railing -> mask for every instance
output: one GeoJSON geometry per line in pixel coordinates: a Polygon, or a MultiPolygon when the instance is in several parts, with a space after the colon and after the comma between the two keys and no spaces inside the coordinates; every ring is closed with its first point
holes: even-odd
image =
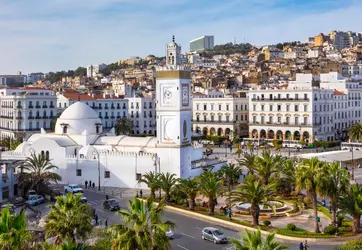
{"type": "Polygon", "coordinates": [[[100,116],[98,117],[101,119],[104,117],[100,116]]]}
{"type": "Polygon", "coordinates": [[[269,101],[267,102],[274,101],[279,101],[277,102],[284,101],[292,101],[290,102],[297,101],[301,101],[303,102],[311,100],[308,98],[275,98],[271,99],[267,98],[252,98],[252,101],[269,101]]]}
{"type": "Polygon", "coordinates": [[[49,108],[54,108],[54,105],[50,105],[49,108]]]}
{"type": "Polygon", "coordinates": [[[16,108],[18,109],[22,109],[23,108],[22,105],[17,105],[16,108]]]}
{"type": "Polygon", "coordinates": [[[119,106],[117,106],[116,109],[121,109],[121,107],[119,106]]]}
{"type": "Polygon", "coordinates": [[[48,116],[43,116],[42,119],[48,119],[48,116]]]}
{"type": "Polygon", "coordinates": [[[40,116],[36,116],[35,119],[41,119],[41,117],[40,116]]]}
{"type": "Polygon", "coordinates": [[[42,105],[42,108],[47,108],[49,106],[45,105],[42,105]]]}
{"type": "Polygon", "coordinates": [[[126,106],[123,106],[123,109],[126,109],[126,106]]]}
{"type": "Polygon", "coordinates": [[[116,118],[119,119],[122,117],[117,115],[116,118]]]}
{"type": "Polygon", "coordinates": [[[275,123],[267,122],[262,123],[260,122],[251,122],[247,125],[259,125],[264,126],[262,125],[275,126],[283,126],[302,127],[306,127],[319,126],[322,124],[318,123],[313,123],[315,124],[307,123],[297,123],[299,124],[284,122],[279,122],[275,123]]]}
{"type": "Polygon", "coordinates": [[[111,109],[115,109],[115,106],[111,106],[111,109]]]}
{"type": "Polygon", "coordinates": [[[28,108],[34,108],[34,106],[33,105],[29,105],[28,108]]]}
{"type": "Polygon", "coordinates": [[[16,116],[16,119],[23,119],[23,117],[21,116],[16,116]]]}
{"type": "Polygon", "coordinates": [[[109,116],[105,116],[105,119],[109,119],[109,116]]]}
{"type": "Polygon", "coordinates": [[[28,116],[28,119],[34,119],[34,116],[28,116]]]}
{"type": "Polygon", "coordinates": [[[105,109],[109,109],[108,106],[105,106],[105,109]]]}
{"type": "Polygon", "coordinates": [[[13,119],[13,116],[7,116],[1,115],[0,118],[9,119],[13,119]]]}
{"type": "Polygon", "coordinates": [[[114,119],[116,117],[114,116],[110,116],[111,119],[114,119]]]}
{"type": "Polygon", "coordinates": [[[214,121],[208,120],[204,121],[200,120],[199,121],[195,120],[192,120],[193,123],[208,124],[230,124],[228,125],[233,124],[237,123],[235,122],[237,121],[214,121]]]}

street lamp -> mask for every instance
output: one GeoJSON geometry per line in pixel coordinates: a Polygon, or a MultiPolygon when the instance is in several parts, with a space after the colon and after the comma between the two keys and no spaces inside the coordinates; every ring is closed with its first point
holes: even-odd
{"type": "Polygon", "coordinates": [[[94,158],[95,160],[97,156],[98,166],[98,190],[101,190],[100,185],[100,159],[98,150],[95,148],[94,147],[93,156],[94,154],[94,158]]]}
{"type": "Polygon", "coordinates": [[[336,230],[335,235],[338,236],[338,201],[339,197],[340,183],[338,183],[337,188],[337,197],[335,206],[334,210],[335,208],[335,216],[336,230]]]}
{"type": "Polygon", "coordinates": [[[352,145],[350,150],[352,154],[352,180],[354,180],[354,160],[353,149],[353,145],[352,145]]]}

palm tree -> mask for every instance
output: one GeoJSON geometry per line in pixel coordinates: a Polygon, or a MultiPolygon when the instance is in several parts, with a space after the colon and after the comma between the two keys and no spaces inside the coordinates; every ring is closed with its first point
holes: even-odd
{"type": "Polygon", "coordinates": [[[155,199],[155,193],[160,187],[160,178],[159,180],[160,175],[155,173],[151,171],[145,174],[144,174],[138,182],[141,183],[145,183],[148,187],[150,190],[150,197],[153,199],[155,199]]]}
{"type": "Polygon", "coordinates": [[[39,193],[47,192],[49,184],[53,182],[61,181],[62,177],[58,174],[53,172],[55,170],[59,168],[52,164],[46,155],[42,154],[38,154],[32,153],[31,157],[27,157],[24,163],[21,167],[22,168],[22,172],[19,178],[19,187],[23,189],[25,192],[30,189],[34,189],[39,193]]]}
{"type": "Polygon", "coordinates": [[[250,203],[250,213],[252,217],[252,226],[259,226],[259,217],[260,209],[259,205],[263,204],[267,204],[267,201],[271,198],[274,193],[274,184],[263,185],[260,180],[254,180],[247,178],[244,183],[240,185],[234,190],[228,193],[229,199],[228,199],[230,207],[235,203],[250,203]]]}
{"type": "Polygon", "coordinates": [[[239,179],[242,172],[242,169],[238,166],[234,165],[236,164],[229,163],[222,166],[219,171],[222,177],[226,179],[228,184],[228,191],[230,192],[233,186],[239,179]]]}
{"type": "Polygon", "coordinates": [[[246,231],[245,235],[241,235],[242,239],[242,243],[237,239],[231,239],[229,240],[233,243],[236,250],[281,250],[288,249],[288,247],[274,240],[274,238],[275,234],[268,234],[264,242],[263,242],[261,234],[261,232],[259,229],[255,232],[251,232],[247,230],[246,231]]]}
{"type": "Polygon", "coordinates": [[[257,175],[262,181],[264,185],[268,185],[271,178],[277,171],[277,165],[280,161],[280,157],[275,157],[269,152],[271,151],[264,151],[262,155],[262,157],[257,157],[256,160],[256,167],[255,172],[256,170],[257,175]]]}
{"type": "Polygon", "coordinates": [[[128,201],[128,209],[119,211],[121,218],[124,222],[124,225],[112,225],[110,229],[112,233],[112,250],[125,249],[136,249],[140,250],[159,249],[170,249],[170,245],[168,237],[166,235],[166,231],[176,226],[171,221],[162,222],[161,218],[163,213],[163,210],[166,204],[163,199],[156,207],[153,203],[153,200],[149,198],[144,202],[136,198],[132,200],[128,201]]]}
{"type": "Polygon", "coordinates": [[[166,173],[161,173],[159,176],[159,182],[160,188],[164,191],[165,195],[165,199],[167,203],[168,202],[170,201],[170,194],[172,189],[178,181],[175,174],[171,174],[168,172],[166,173]]]}
{"type": "Polygon", "coordinates": [[[289,193],[295,189],[296,184],[296,180],[295,171],[296,173],[295,162],[291,159],[283,159],[282,161],[281,159],[280,169],[279,184],[278,188],[284,189],[282,190],[277,190],[280,191],[288,191],[289,193]]]}
{"type": "Polygon", "coordinates": [[[0,243],[1,249],[8,250],[14,250],[27,249],[27,243],[31,236],[29,232],[26,229],[27,224],[26,221],[25,211],[21,212],[20,214],[12,215],[9,206],[2,209],[0,217],[0,243]]]}
{"type": "Polygon", "coordinates": [[[90,250],[90,249],[89,245],[82,243],[75,243],[71,241],[68,240],[59,245],[49,244],[48,242],[44,242],[41,249],[48,250],[90,250]]]}
{"type": "Polygon", "coordinates": [[[188,178],[190,179],[180,179],[179,182],[178,188],[179,188],[181,192],[185,193],[187,196],[189,207],[190,210],[194,210],[195,204],[195,200],[197,193],[199,189],[199,185],[198,182],[194,179],[188,178]]]}
{"type": "Polygon", "coordinates": [[[46,232],[47,237],[57,237],[57,242],[62,242],[65,240],[69,240],[74,241],[75,237],[74,233],[76,232],[77,237],[83,238],[92,231],[91,218],[89,211],[89,206],[81,201],[82,195],[73,195],[72,193],[68,193],[65,197],[61,196],[58,196],[55,204],[50,206],[51,210],[47,217],[48,221],[45,226],[46,232]]]}
{"type": "Polygon", "coordinates": [[[129,135],[132,130],[132,121],[129,119],[125,117],[122,118],[116,121],[115,129],[116,135],[129,135]]]}
{"type": "Polygon", "coordinates": [[[313,205],[314,215],[315,220],[314,224],[316,233],[320,233],[319,227],[317,219],[318,215],[317,195],[320,191],[320,186],[322,176],[324,175],[323,170],[323,162],[319,161],[316,157],[309,159],[304,159],[301,163],[297,168],[296,173],[296,182],[299,189],[306,189],[307,193],[310,197],[312,201],[313,205]]]}
{"type": "Polygon", "coordinates": [[[332,214],[332,223],[335,225],[337,222],[337,203],[340,196],[344,194],[347,190],[349,186],[349,174],[347,170],[341,169],[340,165],[337,161],[332,163],[324,165],[324,175],[322,176],[320,185],[321,185],[320,191],[321,195],[329,197],[330,201],[331,208],[332,214]]]}
{"type": "Polygon", "coordinates": [[[347,190],[346,194],[342,197],[341,198],[339,207],[340,207],[343,212],[348,214],[352,216],[353,218],[353,222],[352,229],[353,233],[359,233],[360,231],[360,223],[362,212],[362,185],[356,184],[350,186],[347,190]]]}
{"type": "Polygon", "coordinates": [[[208,171],[200,175],[199,179],[200,183],[200,193],[207,197],[208,198],[209,210],[209,214],[212,215],[214,214],[215,206],[215,201],[222,190],[222,181],[217,177],[216,173],[208,171]]]}
{"type": "Polygon", "coordinates": [[[249,154],[247,153],[243,159],[239,160],[239,165],[247,168],[249,174],[254,174],[254,172],[256,165],[256,158],[257,156],[253,154],[249,154]]]}
{"type": "Polygon", "coordinates": [[[354,141],[358,141],[358,142],[362,140],[362,123],[355,123],[348,128],[348,133],[350,140],[354,141]]]}

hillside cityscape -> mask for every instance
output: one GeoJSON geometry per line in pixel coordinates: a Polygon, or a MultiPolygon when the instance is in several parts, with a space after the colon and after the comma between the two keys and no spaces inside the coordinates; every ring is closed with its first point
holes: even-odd
{"type": "Polygon", "coordinates": [[[170,34],[170,39],[159,46],[165,49],[165,54],[142,57],[121,58],[115,62],[94,62],[64,71],[23,73],[19,71],[0,76],[0,167],[2,174],[0,181],[0,250],[46,249],[135,250],[269,249],[318,249],[355,250],[362,249],[361,219],[362,209],[362,32],[334,30],[316,34],[301,41],[292,41],[262,46],[233,42],[216,45],[214,35],[202,35],[182,45],[177,42],[177,34],[170,34]]]}

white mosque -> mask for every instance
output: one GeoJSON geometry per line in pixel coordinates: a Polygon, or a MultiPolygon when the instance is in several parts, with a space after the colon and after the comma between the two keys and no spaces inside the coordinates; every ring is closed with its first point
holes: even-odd
{"type": "Polygon", "coordinates": [[[19,160],[24,159],[33,153],[46,155],[60,169],[56,170],[63,178],[63,183],[82,183],[86,180],[90,180],[101,186],[129,188],[147,188],[137,182],[144,173],[151,171],[156,173],[165,172],[175,173],[177,177],[186,178],[199,175],[205,167],[214,166],[216,170],[221,164],[221,160],[210,162],[203,158],[202,145],[191,142],[191,128],[192,106],[190,94],[190,72],[188,68],[179,65],[181,48],[174,40],[166,46],[167,65],[157,70],[156,77],[157,131],[157,137],[144,137],[116,136],[113,129],[107,133],[102,130],[102,124],[96,112],[86,104],[79,102],[75,103],[67,108],[58,119],[56,125],[54,133],[46,133],[42,128],[39,134],[34,134],[14,151],[4,152],[1,159],[8,160],[19,160]]]}

